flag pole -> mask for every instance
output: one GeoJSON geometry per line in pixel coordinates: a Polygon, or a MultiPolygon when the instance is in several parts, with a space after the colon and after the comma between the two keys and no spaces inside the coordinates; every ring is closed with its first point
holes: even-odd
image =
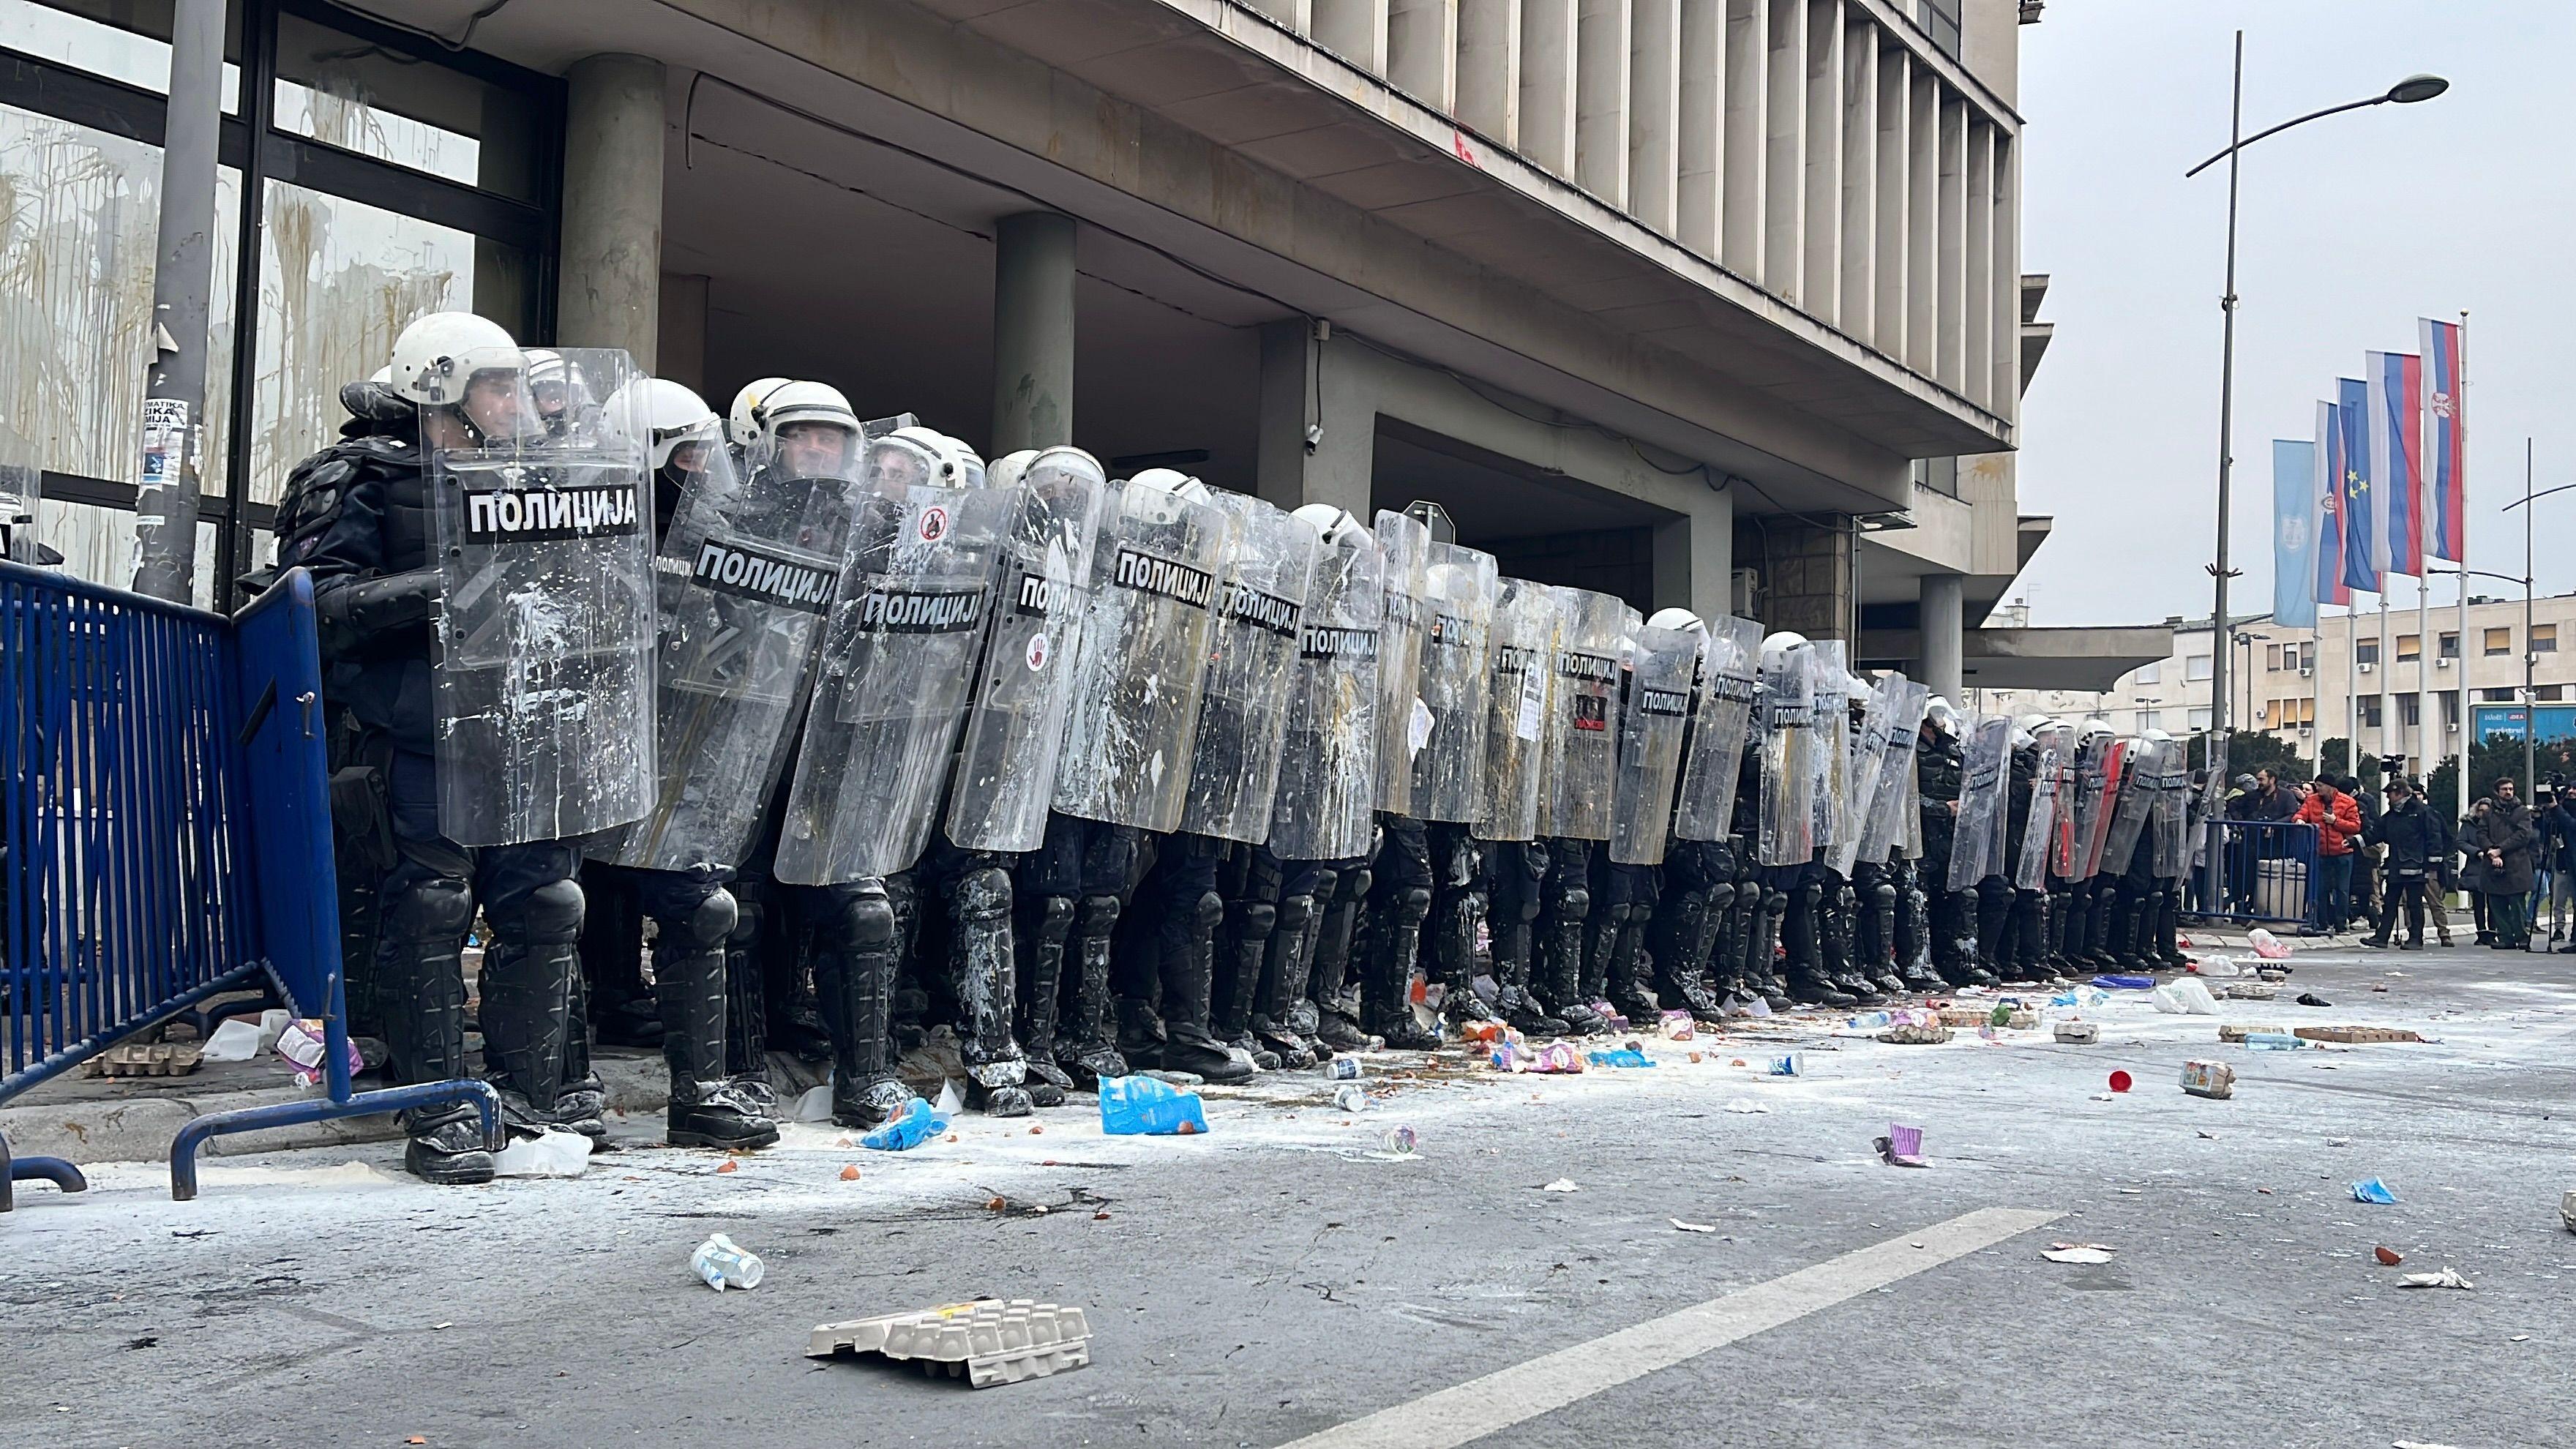
{"type": "Polygon", "coordinates": [[[2468,310],[2459,312],[2459,400],[2454,411],[2454,426],[2459,435],[2463,501],[2460,522],[2458,625],[2456,709],[2458,790],[2456,800],[2458,817],[2465,819],[2473,796],[2470,775],[2472,716],[2466,664],[2470,625],[2469,580],[2465,542],[2467,514],[2465,475],[2468,374],[2468,310]]]}

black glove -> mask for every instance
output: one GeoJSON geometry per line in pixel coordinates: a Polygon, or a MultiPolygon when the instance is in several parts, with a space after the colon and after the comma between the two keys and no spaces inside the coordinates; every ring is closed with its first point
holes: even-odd
{"type": "Polygon", "coordinates": [[[432,619],[440,591],[438,570],[428,567],[355,581],[330,589],[317,597],[317,619],[321,648],[326,657],[342,658],[362,655],[391,632],[408,632],[432,619]]]}

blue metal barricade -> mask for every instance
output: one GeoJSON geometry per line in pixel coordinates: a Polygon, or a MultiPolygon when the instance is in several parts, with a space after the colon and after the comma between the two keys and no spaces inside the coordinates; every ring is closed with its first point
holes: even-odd
{"type": "Polygon", "coordinates": [[[2216,872],[2195,872],[2191,877],[2191,911],[2211,919],[2310,926],[2318,922],[2322,882],[2318,862],[2318,829],[2314,825],[2283,821],[2227,821],[2218,823],[2220,867],[2216,872]]]}
{"type": "MultiPolygon", "coordinates": [[[[472,1099],[479,1105],[487,1138],[498,1144],[497,1100],[485,1083],[456,1081],[355,1094],[348,1073],[316,626],[310,578],[298,569],[232,619],[29,568],[0,563],[0,1102],[264,973],[297,1015],[325,1023],[328,1097],[196,1118],[173,1143],[173,1196],[195,1196],[194,1151],[210,1135],[472,1099]]],[[[73,1192],[86,1186],[74,1166],[51,1158],[13,1162],[0,1139],[0,1212],[11,1206],[10,1182],[43,1177],[73,1192]]]]}

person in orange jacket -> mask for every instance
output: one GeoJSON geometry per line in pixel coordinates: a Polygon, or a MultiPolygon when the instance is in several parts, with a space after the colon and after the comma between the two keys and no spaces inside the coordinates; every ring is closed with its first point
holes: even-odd
{"type": "Polygon", "coordinates": [[[2330,933],[2343,929],[2350,912],[2350,889],[2355,843],[2364,829],[2357,803],[2350,795],[2338,790],[2330,778],[2321,775],[2314,783],[2314,791],[2295,814],[2294,821],[2318,827],[2319,926],[2330,933]]]}

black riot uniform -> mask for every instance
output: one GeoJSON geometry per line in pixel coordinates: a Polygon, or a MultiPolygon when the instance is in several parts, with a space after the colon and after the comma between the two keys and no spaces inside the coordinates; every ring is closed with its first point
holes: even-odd
{"type": "MultiPolygon", "coordinates": [[[[466,1076],[463,946],[478,905],[492,929],[481,972],[486,1075],[501,1095],[505,1118],[516,1130],[531,1131],[595,1119],[597,1102],[568,1069],[573,1063],[571,1006],[583,905],[576,844],[564,840],[466,848],[439,835],[433,737],[431,616],[441,589],[433,548],[426,462],[416,439],[380,435],[344,440],[298,468],[295,506],[280,513],[279,567],[306,566],[314,575],[328,703],[347,711],[359,736],[357,777],[335,781],[335,796],[371,793],[380,805],[391,864],[378,879],[374,980],[394,1074],[407,1083],[466,1076]]],[[[469,1106],[406,1112],[406,1167],[425,1179],[446,1182],[488,1181],[493,1170],[469,1106]]]]}
{"type": "Polygon", "coordinates": [[[1927,721],[1916,753],[1923,854],[1918,864],[1918,883],[1930,906],[1925,914],[1934,969],[1951,985],[1992,984],[1996,979],[1972,958],[1974,891],[1953,892],[1947,889],[1958,807],[1964,781],[1964,757],[1959,743],[1927,721]]]}

